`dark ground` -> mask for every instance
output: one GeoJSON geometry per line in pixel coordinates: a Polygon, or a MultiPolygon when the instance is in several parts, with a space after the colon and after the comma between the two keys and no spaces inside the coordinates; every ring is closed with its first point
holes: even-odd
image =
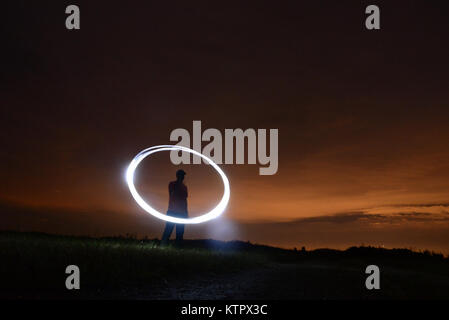
{"type": "Polygon", "coordinates": [[[449,299],[449,258],[430,252],[415,252],[405,249],[387,249],[368,247],[353,247],[343,251],[324,249],[309,251],[288,250],[238,241],[226,242],[211,240],[188,240],[180,247],[171,246],[160,249],[158,240],[139,240],[131,238],[91,238],[60,236],[31,233],[0,232],[0,268],[1,282],[0,297],[10,299],[24,298],[29,299],[194,299],[384,299],[449,299]],[[71,264],[77,265],[81,272],[81,289],[68,291],[65,287],[65,267],[71,264]],[[365,285],[365,268],[372,263],[379,266],[381,274],[380,290],[366,290],[365,285]]]}

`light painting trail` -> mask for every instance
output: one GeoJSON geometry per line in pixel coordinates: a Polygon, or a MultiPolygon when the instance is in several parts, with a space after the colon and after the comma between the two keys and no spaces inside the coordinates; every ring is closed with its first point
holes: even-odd
{"type": "Polygon", "coordinates": [[[229,201],[230,195],[230,190],[229,181],[227,177],[220,167],[209,158],[201,153],[186,147],[175,145],[161,145],[159,146],[155,146],[145,149],[135,156],[129,165],[126,174],[126,180],[130,191],[133,197],[140,207],[150,214],[162,220],[163,220],[175,223],[188,224],[196,224],[208,221],[216,218],[223,213],[229,201]],[[160,212],[153,208],[146,202],[142,198],[137,191],[134,184],[134,178],[135,170],[143,159],[152,154],[164,151],[174,151],[190,152],[191,153],[202,158],[216,170],[220,176],[223,182],[224,188],[223,196],[217,206],[210,211],[201,215],[191,218],[183,218],[173,217],[160,212]]]}

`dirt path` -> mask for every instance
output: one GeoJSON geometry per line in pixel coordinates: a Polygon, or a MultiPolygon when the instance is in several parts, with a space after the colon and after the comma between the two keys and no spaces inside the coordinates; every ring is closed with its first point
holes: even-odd
{"type": "MultiPolygon", "coordinates": [[[[327,294],[321,290],[313,289],[318,280],[319,284],[323,282],[323,277],[328,278],[330,274],[334,274],[333,269],[327,266],[319,265],[275,264],[271,264],[260,268],[236,273],[221,275],[211,275],[203,276],[199,275],[193,279],[185,280],[164,280],[162,283],[152,286],[146,290],[137,292],[127,296],[131,299],[162,299],[194,300],[235,299],[294,299],[317,298],[324,298],[327,294]]],[[[335,284],[327,287],[331,289],[335,289],[335,284]]]]}
{"type": "Polygon", "coordinates": [[[366,290],[365,285],[366,274],[364,269],[345,266],[332,265],[325,265],[314,263],[292,264],[283,264],[277,263],[251,270],[229,274],[219,274],[199,275],[192,279],[182,280],[165,280],[158,284],[131,294],[127,293],[126,298],[134,299],[169,300],[173,299],[180,300],[219,300],[270,299],[274,300],[323,299],[380,299],[391,298],[395,299],[412,298],[432,298],[429,293],[438,298],[448,298],[449,278],[422,274],[395,269],[384,268],[381,280],[381,290],[366,290]]]}

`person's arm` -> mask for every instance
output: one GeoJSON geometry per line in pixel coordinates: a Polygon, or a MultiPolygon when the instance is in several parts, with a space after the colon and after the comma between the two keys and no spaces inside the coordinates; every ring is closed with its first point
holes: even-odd
{"type": "Polygon", "coordinates": [[[168,188],[170,198],[172,196],[174,191],[174,187],[173,183],[170,182],[168,188]]]}
{"type": "Polygon", "coordinates": [[[187,201],[188,193],[188,189],[186,186],[185,190],[186,194],[186,208],[185,208],[187,216],[188,216],[188,210],[187,201]]]}

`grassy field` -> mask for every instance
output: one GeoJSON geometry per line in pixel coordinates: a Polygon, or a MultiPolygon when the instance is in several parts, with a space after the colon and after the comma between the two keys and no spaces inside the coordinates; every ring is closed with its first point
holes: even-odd
{"type": "Polygon", "coordinates": [[[238,241],[226,242],[211,240],[188,240],[181,246],[171,245],[161,248],[158,240],[141,240],[130,238],[95,238],[62,236],[34,233],[0,232],[0,263],[1,286],[0,297],[5,298],[78,298],[99,299],[104,298],[151,299],[338,299],[380,298],[389,299],[428,298],[449,299],[449,259],[441,255],[428,252],[419,253],[404,249],[386,249],[367,247],[355,247],[342,251],[325,249],[309,251],[288,250],[238,241]],[[364,287],[365,269],[370,263],[381,267],[381,290],[369,291],[364,287]],[[81,269],[81,290],[65,290],[65,267],[74,264],[81,269]]]}

